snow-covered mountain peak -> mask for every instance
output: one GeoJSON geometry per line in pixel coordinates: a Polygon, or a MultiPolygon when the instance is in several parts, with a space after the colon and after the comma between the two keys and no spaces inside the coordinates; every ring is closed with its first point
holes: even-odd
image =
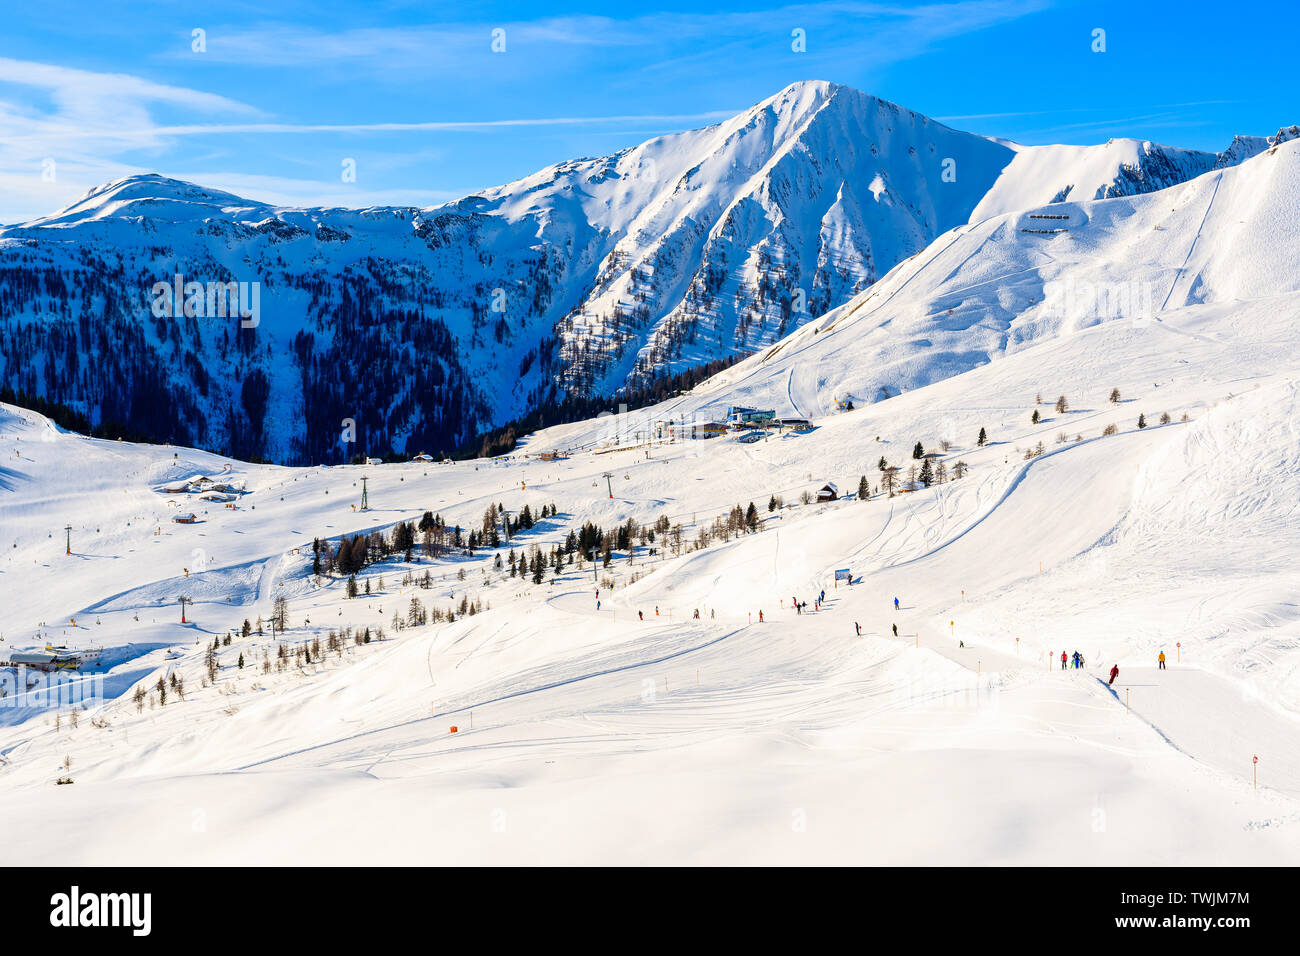
{"type": "Polygon", "coordinates": [[[189,222],[212,218],[231,218],[248,214],[265,215],[270,206],[242,198],[230,193],[151,173],[130,176],[95,187],[69,206],[51,215],[23,224],[28,227],[53,226],[69,226],[96,220],[142,217],[161,222],[189,222]]]}

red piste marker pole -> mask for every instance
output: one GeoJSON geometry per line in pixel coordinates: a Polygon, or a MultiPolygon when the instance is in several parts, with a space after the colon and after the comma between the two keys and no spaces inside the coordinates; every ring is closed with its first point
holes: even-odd
{"type": "Polygon", "coordinates": [[[1257,789],[1257,767],[1259,758],[1255,754],[1252,761],[1253,767],[1253,783],[1254,789],[1257,789]]]}

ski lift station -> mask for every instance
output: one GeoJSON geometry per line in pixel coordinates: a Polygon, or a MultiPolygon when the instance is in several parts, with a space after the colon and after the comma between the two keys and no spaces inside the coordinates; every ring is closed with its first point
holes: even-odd
{"type": "Polygon", "coordinates": [[[727,419],[732,426],[750,427],[765,425],[773,422],[776,418],[776,413],[774,409],[763,410],[739,406],[728,406],[727,419]]]}

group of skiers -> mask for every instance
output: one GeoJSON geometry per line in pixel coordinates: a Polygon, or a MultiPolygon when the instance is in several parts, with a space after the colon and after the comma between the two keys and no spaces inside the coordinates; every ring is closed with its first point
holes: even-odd
{"type": "Polygon", "coordinates": [[[1067,670],[1072,666],[1075,670],[1084,667],[1084,658],[1077,650],[1071,655],[1067,656],[1067,652],[1062,651],[1060,658],[1062,670],[1067,670]]]}

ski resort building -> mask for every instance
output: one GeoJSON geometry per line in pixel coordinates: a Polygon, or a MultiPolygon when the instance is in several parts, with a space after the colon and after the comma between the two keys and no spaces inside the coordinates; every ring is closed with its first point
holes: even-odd
{"type": "MultiPolygon", "coordinates": [[[[19,666],[46,672],[60,670],[79,670],[85,662],[81,652],[71,650],[65,647],[54,647],[47,644],[43,651],[17,651],[10,654],[9,660],[4,663],[8,666],[19,666]]],[[[98,660],[98,652],[94,657],[98,660]]]]}
{"type": "Polygon", "coordinates": [[[769,424],[776,419],[775,410],[765,410],[736,406],[730,406],[728,410],[728,422],[734,426],[747,427],[755,427],[769,424]]]}
{"type": "Polygon", "coordinates": [[[839,496],[837,486],[832,482],[828,482],[818,490],[816,500],[819,502],[824,502],[837,500],[839,496]]]}

